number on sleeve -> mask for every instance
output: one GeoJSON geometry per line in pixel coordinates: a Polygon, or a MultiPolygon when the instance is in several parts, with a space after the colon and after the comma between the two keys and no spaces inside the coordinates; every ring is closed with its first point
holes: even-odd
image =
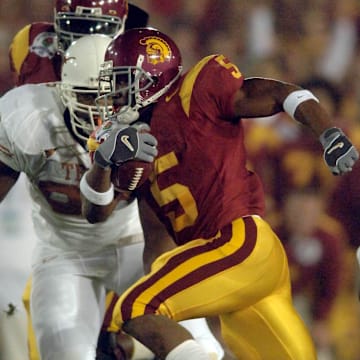
{"type": "Polygon", "coordinates": [[[236,65],[228,61],[226,62],[227,59],[226,59],[224,55],[220,55],[216,57],[215,60],[217,62],[223,67],[228,70],[232,70],[231,74],[232,74],[233,77],[237,79],[241,78],[242,74],[241,73],[236,65]]]}

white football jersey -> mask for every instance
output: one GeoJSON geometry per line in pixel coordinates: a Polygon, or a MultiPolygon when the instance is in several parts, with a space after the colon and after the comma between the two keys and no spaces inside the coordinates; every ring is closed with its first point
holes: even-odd
{"type": "Polygon", "coordinates": [[[90,224],[81,215],[81,206],[79,184],[82,175],[90,166],[90,158],[87,152],[72,136],[65,124],[63,116],[65,108],[60,99],[58,87],[53,84],[39,84],[35,85],[26,85],[12,89],[0,99],[0,160],[16,171],[25,173],[29,181],[30,194],[34,202],[33,213],[34,229],[40,242],[35,251],[35,262],[53,253],[55,249],[68,251],[78,250],[95,251],[110,245],[125,245],[143,240],[137,205],[136,201],[125,207],[116,209],[106,222],[97,224],[90,224]],[[47,254],[47,248],[52,250],[47,254]]]}

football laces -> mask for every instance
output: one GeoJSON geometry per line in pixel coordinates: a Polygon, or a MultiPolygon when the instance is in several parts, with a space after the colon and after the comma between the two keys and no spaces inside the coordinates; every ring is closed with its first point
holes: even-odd
{"type": "Polygon", "coordinates": [[[128,190],[132,191],[132,190],[136,189],[137,186],[141,178],[144,171],[144,168],[142,167],[136,167],[135,170],[134,175],[131,181],[129,187],[128,185],[128,190]]]}

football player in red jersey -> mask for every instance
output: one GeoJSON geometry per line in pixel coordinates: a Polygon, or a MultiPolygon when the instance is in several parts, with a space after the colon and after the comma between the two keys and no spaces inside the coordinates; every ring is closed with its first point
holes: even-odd
{"type": "MultiPolygon", "coordinates": [[[[180,51],[170,37],[154,29],[134,29],[114,38],[107,50],[100,79],[109,85],[107,94],[99,97],[99,101],[115,104],[115,114],[108,113],[108,117],[127,121],[148,118],[152,132],[158,142],[153,176],[140,189],[142,221],[147,243],[156,242],[157,233],[150,230],[160,219],[178,246],[155,260],[148,275],[141,278],[120,297],[113,314],[113,328],[121,328],[148,346],[162,359],[208,359],[207,355],[175,321],[199,316],[220,315],[223,338],[238,359],[316,359],[315,348],[307,330],[292,304],[288,264],[281,242],[262,217],[264,212],[264,196],[259,177],[247,170],[242,118],[263,117],[284,111],[300,123],[310,127],[323,145],[325,161],[334,175],[349,172],[358,158],[358,152],[339,128],[334,128],[327,113],[311,92],[296,85],[271,79],[257,78],[244,78],[238,67],[222,54],[206,56],[182,76],[180,51]]],[[[85,214],[90,222],[96,223],[109,215],[114,204],[104,205],[103,197],[110,201],[111,193],[111,164],[121,161],[121,141],[115,132],[96,149],[94,165],[82,177],[85,214]]]]}
{"type": "Polygon", "coordinates": [[[128,29],[147,25],[149,16],[146,12],[134,5],[130,4],[125,0],[114,1],[110,0],[101,1],[81,0],[54,0],[54,23],[44,22],[34,22],[23,27],[14,37],[9,49],[9,60],[15,86],[31,83],[54,82],[60,80],[62,53],[67,49],[71,42],[85,35],[98,33],[107,35],[112,37],[128,29]]]}

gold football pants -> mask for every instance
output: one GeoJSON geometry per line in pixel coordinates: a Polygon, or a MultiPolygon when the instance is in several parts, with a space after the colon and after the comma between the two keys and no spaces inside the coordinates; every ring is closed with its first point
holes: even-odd
{"type": "Polygon", "coordinates": [[[316,359],[314,346],[307,330],[292,304],[289,274],[287,259],[281,242],[266,222],[257,216],[249,216],[236,220],[221,229],[213,239],[197,239],[164,254],[154,262],[150,273],[139,280],[120,297],[114,309],[112,324],[113,330],[120,328],[122,323],[130,319],[146,314],[161,314],[178,321],[191,318],[219,315],[224,340],[238,359],[251,360],[312,360],[316,359]]]}

